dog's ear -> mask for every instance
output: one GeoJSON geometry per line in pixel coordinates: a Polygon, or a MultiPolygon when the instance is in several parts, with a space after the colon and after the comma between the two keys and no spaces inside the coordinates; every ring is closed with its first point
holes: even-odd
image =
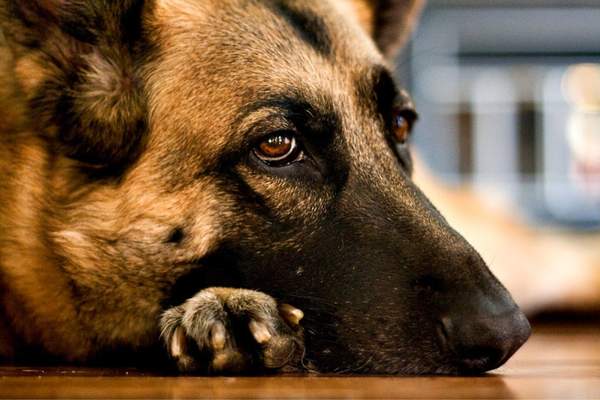
{"type": "Polygon", "coordinates": [[[350,0],[356,11],[359,21],[367,31],[373,38],[380,50],[387,58],[391,60],[408,39],[414,28],[421,12],[425,4],[425,0],[350,0]]]}
{"type": "Polygon", "coordinates": [[[28,103],[32,127],[38,132],[52,139],[65,155],[93,166],[113,166],[124,163],[137,151],[143,138],[146,122],[146,110],[139,75],[141,53],[146,53],[141,42],[144,0],[109,1],[105,0],[0,0],[0,26],[14,59],[14,74],[28,103]]]}

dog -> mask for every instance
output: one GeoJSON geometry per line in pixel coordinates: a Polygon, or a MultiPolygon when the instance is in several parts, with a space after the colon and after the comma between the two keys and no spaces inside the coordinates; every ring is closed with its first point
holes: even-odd
{"type": "Polygon", "coordinates": [[[0,166],[0,357],[5,361],[40,360],[91,364],[104,360],[120,363],[165,356],[183,373],[248,373],[304,370],[326,373],[415,374],[479,373],[501,366],[531,335],[528,321],[476,251],[448,223],[413,182],[409,138],[418,115],[409,96],[392,78],[391,61],[412,29],[423,2],[416,0],[127,0],[117,1],[1,0],[0,17],[2,32],[0,166]]]}

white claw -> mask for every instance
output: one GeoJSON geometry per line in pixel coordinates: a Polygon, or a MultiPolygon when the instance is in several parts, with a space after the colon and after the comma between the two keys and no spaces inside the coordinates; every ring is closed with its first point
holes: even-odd
{"type": "Polygon", "coordinates": [[[218,322],[211,327],[211,344],[213,349],[218,351],[223,349],[225,345],[226,337],[225,327],[222,323],[218,322]]]}
{"type": "Polygon", "coordinates": [[[175,331],[171,339],[171,344],[170,348],[171,356],[174,358],[178,358],[182,356],[186,351],[186,338],[184,330],[180,325],[175,330],[175,331]]]}
{"type": "Polygon", "coordinates": [[[298,325],[303,318],[304,314],[301,310],[292,306],[288,304],[282,304],[279,308],[280,312],[285,319],[289,322],[294,325],[298,325]]]}
{"type": "Polygon", "coordinates": [[[259,322],[255,320],[251,320],[249,324],[249,328],[256,341],[260,344],[264,344],[270,340],[272,336],[267,327],[264,323],[259,322]]]}

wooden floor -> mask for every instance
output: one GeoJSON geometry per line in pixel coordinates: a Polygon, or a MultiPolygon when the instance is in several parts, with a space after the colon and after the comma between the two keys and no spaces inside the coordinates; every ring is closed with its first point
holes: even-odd
{"type": "Polygon", "coordinates": [[[301,377],[294,376],[249,378],[158,377],[142,376],[138,371],[118,371],[62,368],[50,369],[20,368],[0,368],[0,397],[5,398],[257,398],[281,399],[300,398],[398,398],[496,399],[501,398],[556,399],[578,398],[600,399],[600,326],[558,326],[537,328],[528,344],[505,366],[489,375],[478,377],[301,377]]]}

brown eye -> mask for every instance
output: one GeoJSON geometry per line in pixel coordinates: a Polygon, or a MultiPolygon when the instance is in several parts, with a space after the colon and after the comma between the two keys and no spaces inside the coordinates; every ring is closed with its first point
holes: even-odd
{"type": "Polygon", "coordinates": [[[278,166],[285,165],[298,160],[301,153],[298,147],[295,136],[289,133],[279,133],[270,136],[258,144],[254,150],[255,155],[262,161],[270,165],[278,166]]]}
{"type": "Polygon", "coordinates": [[[410,124],[406,118],[401,111],[394,112],[393,118],[392,131],[394,140],[400,144],[404,144],[408,140],[410,132],[410,124]]]}

